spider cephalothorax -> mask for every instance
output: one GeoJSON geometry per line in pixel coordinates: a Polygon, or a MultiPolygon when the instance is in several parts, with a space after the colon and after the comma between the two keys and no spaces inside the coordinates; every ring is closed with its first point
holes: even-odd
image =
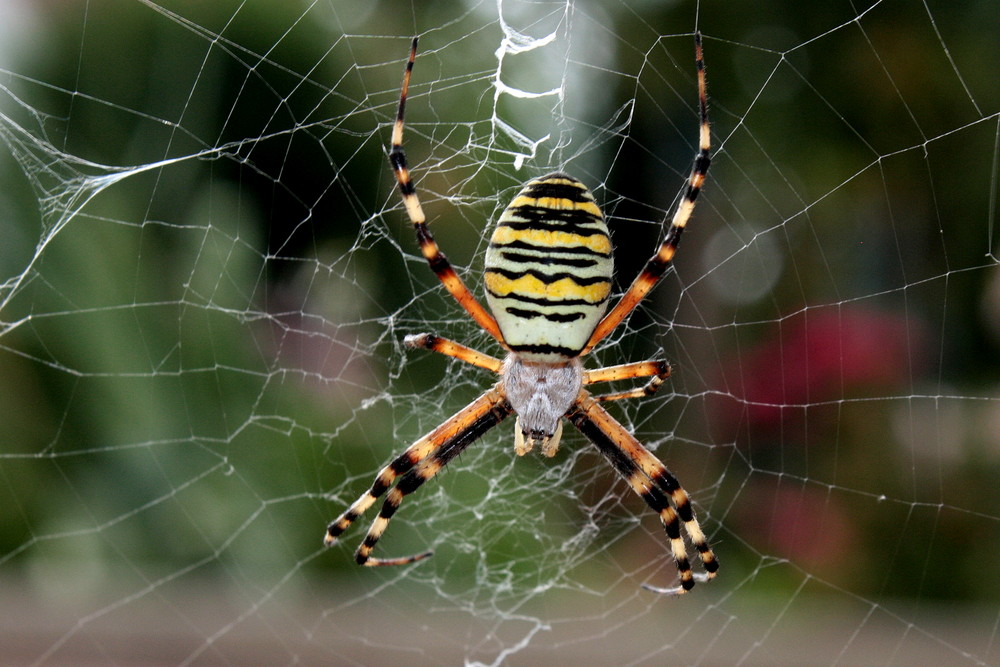
{"type": "Polygon", "coordinates": [[[529,181],[501,214],[485,255],[486,310],[461,280],[432,237],[410,176],[402,146],[404,109],[418,41],[414,39],[406,66],[389,157],[407,213],[415,229],[420,249],[435,274],[468,314],[508,352],[504,361],[433,334],[407,336],[406,345],[436,351],[498,374],[500,380],[473,402],[405,450],[378,473],[370,489],[328,526],[324,542],[329,546],[383,494],[387,498],[354,558],[362,565],[400,565],[425,559],[431,552],[384,560],[370,555],[402,501],[474,441],[511,414],[516,414],[515,452],[522,456],[537,446],[546,457],[556,454],[565,418],[583,433],[636,493],[661,517],[680,576],[680,587],[649,589],[672,594],[687,592],[698,581],[714,577],[719,565],[693,512],[688,496],[667,468],[601,406],[601,402],[645,396],[656,391],[671,373],[665,361],[644,361],[586,371],[581,358],[625,320],[657,282],[671,262],[709,168],[710,137],[700,33],[695,35],[700,117],[699,148],[685,193],[658,250],[614,307],[607,313],[613,268],[611,243],[603,215],[590,190],[576,179],[559,171],[529,181]],[[645,386],[595,397],[584,388],[592,383],[650,377],[645,386]],[[705,574],[692,573],[680,527],[682,523],[705,568],[705,574]]]}
{"type": "Polygon", "coordinates": [[[562,419],[575,401],[583,385],[583,369],[579,357],[557,364],[526,361],[515,353],[511,353],[504,362],[500,372],[502,378],[501,385],[514,413],[518,415],[515,427],[515,453],[523,456],[538,444],[546,456],[552,457],[557,451],[562,428],[562,419]]]}

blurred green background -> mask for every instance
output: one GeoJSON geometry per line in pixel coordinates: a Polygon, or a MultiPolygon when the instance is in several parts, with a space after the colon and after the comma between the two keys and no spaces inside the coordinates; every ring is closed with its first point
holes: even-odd
{"type": "Polygon", "coordinates": [[[807,652],[812,663],[996,662],[1000,531],[1000,285],[996,265],[999,12],[992,0],[953,2],[793,3],[499,3],[374,3],[20,1],[4,5],[0,60],[0,584],[8,592],[3,624],[17,660],[57,665],[95,654],[115,662],[328,662],[447,659],[533,661],[536,649],[593,654],[596,635],[634,662],[795,662],[801,620],[829,614],[832,631],[807,652]],[[658,523],[578,437],[569,435],[557,460],[512,460],[510,425],[503,425],[407,502],[380,548],[391,556],[434,547],[436,557],[415,568],[375,572],[352,565],[364,524],[331,551],[320,548],[323,527],[362,491],[390,456],[467,402],[492,380],[484,373],[401,348],[404,334],[430,330],[498,354],[443,292],[417,253],[384,156],[410,34],[422,36],[408,110],[407,149],[428,215],[441,244],[475,289],[488,225],[526,178],[563,167],[593,186],[615,237],[619,289],[628,284],[652,250],[689,168],[698,129],[691,32],[704,32],[716,157],[674,272],[596,358],[604,364],[664,355],[675,368],[667,392],[614,410],[675,472],[693,496],[724,567],[718,580],[677,603],[655,599],[638,584],[670,585],[674,572],[658,523]],[[509,86],[557,96],[493,95],[504,28],[553,42],[503,59],[500,79],[509,86]],[[505,123],[537,142],[531,150],[501,130],[505,123]]]}

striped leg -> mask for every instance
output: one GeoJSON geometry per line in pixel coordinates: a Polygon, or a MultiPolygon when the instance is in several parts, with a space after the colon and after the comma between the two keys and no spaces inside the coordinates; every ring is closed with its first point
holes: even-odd
{"type": "Polygon", "coordinates": [[[566,416],[601,452],[619,474],[660,518],[671,545],[671,550],[678,569],[681,585],[675,588],[663,589],[647,587],[655,591],[670,594],[679,594],[690,590],[696,582],[713,578],[718,570],[719,565],[695,516],[688,495],[668,469],[586,392],[582,390],[581,397],[566,416]],[[680,533],[681,521],[690,540],[698,551],[706,573],[697,577],[692,572],[683,538],[680,533]]]}
{"type": "Polygon", "coordinates": [[[710,131],[708,117],[705,72],[700,33],[696,33],[695,37],[700,119],[699,148],[683,199],[678,206],[664,240],[656,254],[651,257],[642,271],[619,301],[597,326],[582,353],[585,354],[610,333],[629,315],[659,281],[672,261],[682,234],[691,216],[698,196],[703,186],[710,163],[710,131]]]}
{"type": "Polygon", "coordinates": [[[404,125],[404,114],[410,78],[415,58],[418,39],[413,38],[409,58],[404,73],[396,119],[393,128],[389,158],[407,214],[414,227],[420,249],[430,267],[448,291],[479,325],[502,344],[503,339],[495,319],[479,302],[457,274],[446,257],[440,250],[430,231],[412,180],[409,173],[406,156],[402,146],[404,125]]]}
{"type": "Polygon", "coordinates": [[[445,355],[484,369],[499,373],[502,365],[502,361],[456,342],[428,333],[408,335],[404,338],[404,343],[407,347],[426,349],[445,355]]]}
{"type": "Polygon", "coordinates": [[[626,364],[602,368],[584,372],[584,384],[591,384],[599,382],[608,382],[652,376],[648,383],[636,388],[615,393],[593,396],[594,400],[599,402],[643,397],[651,395],[656,392],[670,375],[671,369],[668,363],[662,360],[654,360],[626,364]]]}
{"type": "Polygon", "coordinates": [[[357,563],[368,565],[394,565],[410,563],[430,556],[431,552],[393,559],[375,559],[368,556],[386,528],[391,517],[398,507],[403,497],[414,490],[431,477],[452,458],[508,415],[512,410],[498,387],[493,387],[443,424],[416,442],[379,472],[371,488],[348,508],[342,515],[329,524],[324,540],[325,545],[330,546],[373,504],[388,491],[389,495],[356,555],[357,563]],[[389,492],[391,485],[401,477],[398,484],[389,492]]]}

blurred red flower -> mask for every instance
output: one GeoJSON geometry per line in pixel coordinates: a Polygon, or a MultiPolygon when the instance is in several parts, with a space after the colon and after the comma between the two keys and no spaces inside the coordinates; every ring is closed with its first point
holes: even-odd
{"type": "Polygon", "coordinates": [[[729,369],[740,373],[735,383],[729,384],[737,395],[742,395],[749,425],[757,427],[774,427],[779,425],[786,411],[844,399],[878,395],[895,387],[912,383],[924,366],[923,337],[919,323],[895,313],[867,309],[840,307],[834,310],[806,311],[792,319],[782,321],[770,336],[729,369]]]}

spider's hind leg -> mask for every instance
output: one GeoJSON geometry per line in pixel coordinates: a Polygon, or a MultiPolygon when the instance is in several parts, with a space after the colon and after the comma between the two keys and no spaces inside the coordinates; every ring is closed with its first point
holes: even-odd
{"type": "Polygon", "coordinates": [[[362,566],[399,565],[415,562],[430,556],[431,552],[396,558],[378,559],[370,555],[405,496],[414,491],[438,472],[455,456],[510,414],[511,409],[501,388],[494,386],[462,410],[412,445],[378,473],[372,487],[335,520],[329,524],[323,543],[331,546],[377,499],[388,492],[382,507],[355,555],[356,562],[362,566]],[[394,488],[389,489],[399,479],[394,488]]]}
{"type": "Polygon", "coordinates": [[[619,474],[660,518],[668,537],[680,579],[680,587],[666,589],[648,588],[662,593],[677,594],[688,592],[697,582],[715,578],[719,564],[694,514],[688,495],[667,468],[585,391],[581,391],[581,396],[567,415],[569,420],[595,445],[619,474]],[[696,576],[692,571],[683,537],[680,530],[681,522],[691,542],[699,553],[705,572],[696,576]]]}

